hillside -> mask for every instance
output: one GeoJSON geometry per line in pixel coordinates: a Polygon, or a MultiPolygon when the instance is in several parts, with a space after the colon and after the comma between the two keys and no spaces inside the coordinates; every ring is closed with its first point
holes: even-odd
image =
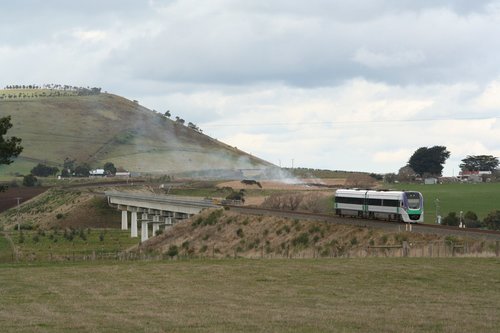
{"type": "MultiPolygon", "coordinates": [[[[178,123],[160,114],[141,106],[136,102],[112,94],[104,93],[94,95],[80,96],[71,94],[50,96],[50,91],[44,91],[44,96],[31,97],[29,90],[23,90],[23,96],[13,99],[4,98],[0,100],[0,117],[11,115],[13,127],[8,134],[23,138],[24,151],[14,164],[9,166],[0,166],[0,175],[13,175],[17,173],[26,173],[39,162],[60,166],[66,157],[98,167],[109,161],[131,172],[173,174],[171,173],[210,170],[226,170],[264,168],[271,164],[178,123]]],[[[0,95],[4,96],[13,90],[0,90],[0,95]]]]}

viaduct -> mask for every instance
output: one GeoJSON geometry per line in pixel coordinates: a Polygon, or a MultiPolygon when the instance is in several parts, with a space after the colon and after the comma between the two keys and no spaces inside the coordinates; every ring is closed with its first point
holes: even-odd
{"type": "Polygon", "coordinates": [[[152,235],[155,235],[162,225],[167,228],[173,225],[176,221],[188,218],[207,208],[219,207],[210,200],[183,197],[168,195],[150,195],[107,191],[105,193],[109,205],[116,208],[122,212],[122,230],[128,230],[129,211],[130,215],[131,237],[138,237],[138,221],[141,225],[141,241],[146,241],[149,237],[149,225],[152,224],[152,235]]]}

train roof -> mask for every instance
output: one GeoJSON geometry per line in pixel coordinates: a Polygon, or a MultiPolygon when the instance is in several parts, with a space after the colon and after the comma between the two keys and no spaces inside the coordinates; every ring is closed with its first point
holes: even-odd
{"type": "Polygon", "coordinates": [[[402,197],[403,193],[408,192],[408,191],[383,190],[356,189],[338,189],[335,194],[337,196],[361,197],[365,197],[365,196],[373,198],[398,198],[402,197]]]}

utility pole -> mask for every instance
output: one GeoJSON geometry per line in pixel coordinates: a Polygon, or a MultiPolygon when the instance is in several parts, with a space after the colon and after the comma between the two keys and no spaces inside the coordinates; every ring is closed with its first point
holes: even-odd
{"type": "Polygon", "coordinates": [[[435,201],[436,213],[436,218],[435,222],[439,224],[440,224],[441,220],[440,222],[439,210],[440,206],[439,205],[439,200],[437,197],[435,201]]]}
{"type": "Polygon", "coordinates": [[[16,219],[18,223],[18,231],[20,231],[19,213],[20,200],[22,199],[21,197],[17,197],[15,198],[17,201],[17,210],[16,219]]]}

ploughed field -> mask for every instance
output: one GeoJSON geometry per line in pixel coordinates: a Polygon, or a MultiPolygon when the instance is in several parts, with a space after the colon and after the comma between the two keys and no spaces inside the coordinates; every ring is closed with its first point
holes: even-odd
{"type": "Polygon", "coordinates": [[[19,198],[19,203],[22,203],[46,191],[49,188],[39,187],[10,187],[5,191],[0,193],[0,212],[2,212],[17,205],[17,198],[19,198]]]}
{"type": "Polygon", "coordinates": [[[205,332],[480,332],[497,332],[500,325],[498,311],[500,300],[499,260],[478,258],[429,259],[421,258],[353,258],[347,259],[259,260],[246,260],[242,259],[133,262],[110,264],[80,263],[76,264],[0,265],[0,280],[2,284],[0,303],[0,320],[3,332],[35,331],[46,332],[82,332],[105,331],[128,332],[146,331],[205,332]]]}

